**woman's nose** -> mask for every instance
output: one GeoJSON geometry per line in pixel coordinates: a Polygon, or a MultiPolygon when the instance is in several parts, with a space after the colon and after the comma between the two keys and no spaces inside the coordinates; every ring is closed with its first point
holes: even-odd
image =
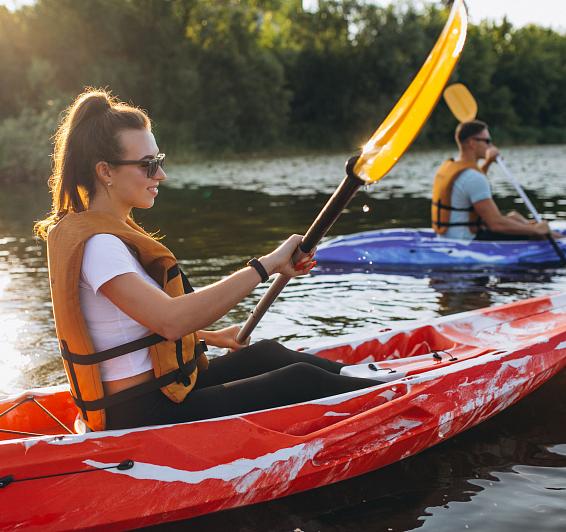
{"type": "Polygon", "coordinates": [[[163,168],[164,167],[159,166],[154,178],[160,181],[167,179],[167,175],[163,168]]]}

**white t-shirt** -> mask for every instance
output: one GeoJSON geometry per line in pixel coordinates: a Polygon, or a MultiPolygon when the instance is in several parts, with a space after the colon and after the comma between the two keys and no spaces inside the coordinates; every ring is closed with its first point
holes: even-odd
{"type": "MultiPolygon", "coordinates": [[[[151,331],[124,313],[98,290],[102,285],[116,276],[128,273],[136,273],[149,283],[160,288],[158,284],[148,275],[128,247],[118,237],[108,234],[97,234],[89,239],[85,244],[79,288],[81,310],[90,333],[96,352],[102,351],[147,336],[151,331]]],[[[102,381],[110,381],[131,377],[152,369],[148,347],[101,363],[100,367],[102,381]]]]}
{"type": "MultiPolygon", "coordinates": [[[[482,173],[473,169],[466,169],[457,177],[453,185],[451,197],[451,206],[460,209],[466,209],[472,207],[474,203],[487,199],[492,197],[491,189],[487,177],[482,173]]],[[[470,231],[469,226],[451,226],[443,236],[447,238],[451,238],[467,240],[472,240],[476,235],[470,231]]],[[[465,211],[451,211],[450,216],[450,223],[464,223],[469,222],[469,212],[465,211]]]]}

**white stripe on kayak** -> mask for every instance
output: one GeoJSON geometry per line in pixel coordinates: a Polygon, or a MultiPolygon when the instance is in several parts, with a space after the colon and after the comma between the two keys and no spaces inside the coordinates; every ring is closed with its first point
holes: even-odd
{"type": "Polygon", "coordinates": [[[430,251],[438,253],[444,254],[453,258],[470,258],[475,260],[479,262],[484,262],[488,263],[501,261],[507,258],[505,255],[491,255],[477,251],[468,250],[464,249],[459,249],[452,247],[440,248],[442,247],[435,247],[430,249],[430,251]]]}
{"type": "MultiPolygon", "coordinates": [[[[259,474],[266,473],[280,465],[284,464],[283,469],[277,471],[278,476],[285,472],[285,481],[289,481],[294,479],[307,461],[311,460],[323,446],[323,440],[316,440],[308,443],[299,444],[293,447],[280,449],[272,453],[265,454],[254,459],[241,458],[225,464],[221,464],[199,471],[189,471],[166,466],[140,462],[136,461],[132,469],[122,471],[117,469],[105,469],[110,473],[124,475],[140,480],[149,480],[165,482],[182,482],[188,484],[198,484],[206,480],[220,480],[228,482],[238,479],[238,483],[234,486],[237,492],[245,493],[256,480],[259,474]],[[251,475],[250,480],[246,481],[246,475],[251,475]]],[[[113,463],[105,463],[86,459],[83,463],[92,467],[102,468],[117,465],[113,463]]]]}

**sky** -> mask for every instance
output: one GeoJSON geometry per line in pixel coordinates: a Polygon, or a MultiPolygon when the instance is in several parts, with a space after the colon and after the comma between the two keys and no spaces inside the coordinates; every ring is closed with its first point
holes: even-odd
{"type": "MultiPolygon", "coordinates": [[[[551,27],[562,32],[566,32],[566,0],[466,0],[471,21],[475,23],[487,18],[493,20],[500,21],[505,15],[514,26],[521,26],[532,23],[547,27],[551,27]]],[[[382,5],[396,3],[391,0],[365,0],[382,5]]],[[[316,0],[303,0],[303,5],[307,7],[318,2],[316,0]]],[[[423,3],[423,0],[412,0],[417,5],[423,3]]]]}
{"type": "Polygon", "coordinates": [[[469,11],[470,19],[475,23],[487,18],[491,19],[500,20],[506,15],[509,20],[516,26],[521,26],[532,23],[555,28],[555,29],[566,30],[566,0],[468,0],[467,3],[469,11]]]}
{"type": "MultiPolygon", "coordinates": [[[[566,32],[566,0],[467,0],[471,21],[475,23],[486,18],[499,21],[505,16],[516,26],[522,26],[529,23],[534,23],[566,32]]],[[[0,4],[6,5],[10,10],[23,5],[33,3],[35,0],[0,0],[0,4]]],[[[305,7],[317,3],[317,0],[302,0],[305,7]]],[[[367,0],[382,4],[394,3],[390,0],[367,0]]],[[[414,4],[419,4],[423,0],[414,0],[414,4]]]]}

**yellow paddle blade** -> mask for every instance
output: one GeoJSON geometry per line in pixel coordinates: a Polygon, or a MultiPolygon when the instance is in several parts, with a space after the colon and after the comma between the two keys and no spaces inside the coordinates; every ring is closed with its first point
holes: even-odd
{"type": "Polygon", "coordinates": [[[453,114],[459,122],[467,122],[475,119],[478,111],[478,106],[473,96],[466,86],[460,83],[450,85],[446,88],[443,94],[445,102],[453,114]]]}
{"type": "Polygon", "coordinates": [[[464,45],[467,31],[467,15],[463,0],[455,0],[446,24],[435,45],[415,78],[392,110],[363,148],[360,156],[354,168],[354,172],[367,183],[374,182],[384,177],[398,161],[417,135],[435,106],[459,58],[464,45]]]}

